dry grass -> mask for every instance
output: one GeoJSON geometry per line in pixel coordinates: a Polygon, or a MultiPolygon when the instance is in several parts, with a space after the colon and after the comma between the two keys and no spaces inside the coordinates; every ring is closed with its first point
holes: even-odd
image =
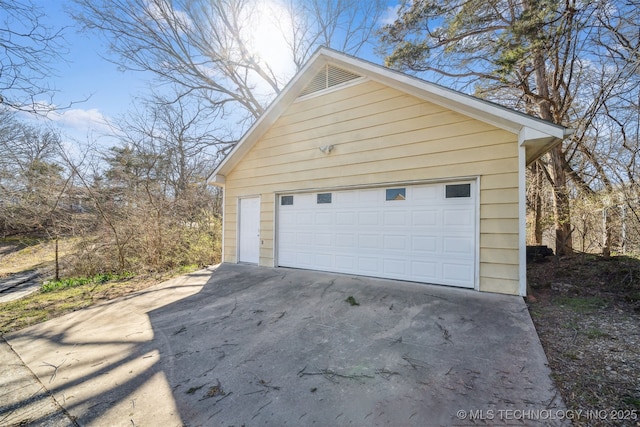
{"type": "Polygon", "coordinates": [[[38,292],[18,300],[0,304],[0,334],[12,332],[101,302],[114,299],[144,289],[181,274],[185,274],[195,270],[196,266],[182,268],[161,274],[139,276],[128,280],[107,282],[100,284],[90,284],[69,288],[58,289],[44,293],[38,292]]]}
{"type": "MultiPolygon", "coordinates": [[[[195,271],[198,265],[189,265],[158,273],[140,274],[128,280],[114,280],[104,283],[89,283],[85,285],[56,289],[45,292],[39,291],[21,299],[0,304],[0,334],[8,333],[108,300],[114,299],[154,285],[175,276],[195,271]]],[[[45,239],[27,238],[0,238],[0,279],[9,275],[30,270],[38,270],[41,275],[41,281],[52,278],[55,255],[55,241],[45,239]]],[[[73,255],[74,249],[80,240],[79,238],[66,238],[59,241],[59,256],[61,264],[65,264],[65,257],[73,255]]]]}
{"type": "MultiPolygon", "coordinates": [[[[110,300],[148,287],[175,276],[195,270],[195,265],[159,274],[150,274],[134,277],[128,280],[120,280],[97,284],[93,283],[72,288],[58,289],[46,293],[37,292],[19,300],[0,304],[0,334],[15,331],[92,305],[106,300],[110,300]]],[[[51,240],[27,238],[11,238],[9,239],[0,239],[0,279],[15,273],[37,269],[44,273],[42,281],[52,272],[55,256],[55,242],[51,240]]],[[[73,249],[78,242],[78,238],[67,238],[59,240],[59,256],[62,262],[67,255],[72,253],[73,249]]]]}
{"type": "MultiPolygon", "coordinates": [[[[22,238],[5,238],[0,240],[0,278],[23,271],[50,267],[54,263],[55,257],[55,241],[46,239],[22,238]]],[[[69,253],[77,242],[77,239],[71,238],[66,238],[59,241],[59,256],[62,257],[69,253]]]]}

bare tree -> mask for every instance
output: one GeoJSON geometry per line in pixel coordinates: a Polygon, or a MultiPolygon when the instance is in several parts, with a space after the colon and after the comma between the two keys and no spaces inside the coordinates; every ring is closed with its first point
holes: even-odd
{"type": "Polygon", "coordinates": [[[0,179],[0,230],[5,234],[32,232],[47,232],[58,224],[65,215],[61,199],[68,186],[66,172],[59,162],[59,149],[60,137],[57,133],[45,128],[34,127],[18,120],[13,112],[4,109],[0,109],[0,179]]]}
{"type": "Polygon", "coordinates": [[[232,136],[227,134],[225,127],[217,124],[212,118],[212,111],[209,105],[200,98],[188,100],[179,97],[174,103],[161,96],[157,95],[149,99],[139,102],[142,108],[121,118],[116,127],[118,136],[125,146],[162,159],[156,166],[158,179],[162,180],[167,193],[178,203],[183,203],[185,199],[189,199],[190,186],[197,181],[204,182],[220,159],[232,148],[232,136]]]}
{"type": "Polygon", "coordinates": [[[104,151],[94,146],[86,148],[80,159],[64,155],[66,166],[75,173],[83,188],[83,196],[87,201],[87,212],[92,218],[92,227],[87,229],[72,262],[76,274],[87,275],[110,271],[131,271],[136,272],[161,271],[187,264],[209,265],[219,259],[220,216],[218,191],[207,184],[207,177],[217,157],[230,147],[216,138],[219,132],[209,120],[207,104],[188,102],[182,97],[172,104],[157,98],[138,103],[141,109],[118,121],[115,136],[121,143],[104,151]]]}
{"type": "Polygon", "coordinates": [[[207,99],[220,114],[233,114],[236,120],[259,118],[267,105],[316,48],[321,45],[332,46],[356,54],[369,39],[386,7],[385,1],[377,0],[288,0],[284,5],[266,0],[74,0],[79,7],[74,17],[87,28],[99,31],[108,39],[111,51],[118,56],[117,62],[125,69],[151,71],[162,81],[181,87],[180,96],[197,94],[207,99]],[[277,58],[270,58],[266,53],[268,46],[260,45],[260,39],[274,36],[276,32],[282,45],[277,58]],[[266,27],[264,19],[272,22],[266,27]]]}
{"type": "Polygon", "coordinates": [[[0,45],[2,52],[0,56],[0,103],[13,109],[39,113],[46,113],[53,109],[53,102],[42,103],[44,95],[50,102],[55,91],[48,83],[53,71],[53,62],[59,59],[64,52],[61,29],[52,29],[43,24],[43,13],[28,0],[0,0],[0,45]]]}

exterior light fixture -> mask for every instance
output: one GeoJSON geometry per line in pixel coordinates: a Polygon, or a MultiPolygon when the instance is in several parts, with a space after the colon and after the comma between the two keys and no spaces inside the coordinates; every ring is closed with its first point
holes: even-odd
{"type": "Polygon", "coordinates": [[[334,149],[334,145],[327,145],[319,147],[320,151],[326,154],[328,154],[334,149]]]}

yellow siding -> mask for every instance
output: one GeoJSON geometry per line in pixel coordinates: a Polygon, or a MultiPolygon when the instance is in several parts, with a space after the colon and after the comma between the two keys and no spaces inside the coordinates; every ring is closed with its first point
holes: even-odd
{"type": "Polygon", "coordinates": [[[508,249],[503,249],[483,248],[483,260],[485,263],[500,264],[509,264],[513,265],[518,263],[518,252],[508,249]]]}
{"type": "Polygon", "coordinates": [[[513,279],[488,278],[482,282],[480,289],[483,291],[490,292],[503,293],[517,295],[518,291],[517,282],[515,285],[513,279]]]}
{"type": "MultiPolygon", "coordinates": [[[[512,249],[517,248],[518,240],[518,235],[514,233],[515,234],[500,233],[502,234],[494,233],[484,233],[481,228],[480,243],[480,247],[482,251],[483,248],[502,249],[512,249]]],[[[481,259],[482,262],[482,256],[481,259]]]]}
{"type": "Polygon", "coordinates": [[[495,234],[511,233],[516,234],[518,233],[518,219],[481,219],[480,224],[481,229],[483,233],[488,234],[488,233],[495,234]]]}
{"type": "Polygon", "coordinates": [[[236,262],[236,237],[237,197],[251,194],[261,194],[261,241],[260,264],[272,267],[274,263],[275,192],[279,192],[448,178],[480,176],[480,290],[518,294],[518,152],[516,135],[374,82],[364,83],[295,103],[281,116],[227,176],[225,188],[225,233],[224,246],[226,262],[236,262]],[[334,149],[328,156],[318,149],[325,145],[334,145],[334,149]]]}
{"type": "Polygon", "coordinates": [[[518,209],[517,205],[509,204],[486,204],[481,206],[481,217],[489,219],[490,218],[509,218],[518,219],[518,209]]]}

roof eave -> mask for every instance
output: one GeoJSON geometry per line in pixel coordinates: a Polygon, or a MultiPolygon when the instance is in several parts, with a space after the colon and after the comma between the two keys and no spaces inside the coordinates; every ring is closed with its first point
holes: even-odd
{"type": "Polygon", "coordinates": [[[517,134],[523,126],[560,136],[564,134],[564,127],[508,108],[487,100],[480,99],[434,83],[428,82],[413,76],[326,48],[321,51],[328,59],[345,64],[356,71],[366,74],[372,79],[444,107],[452,109],[469,116],[486,122],[517,134]]]}
{"type": "Polygon", "coordinates": [[[574,130],[561,127],[562,132],[560,133],[555,132],[550,134],[536,130],[531,128],[523,127],[520,132],[519,137],[519,141],[521,146],[525,147],[526,153],[526,166],[530,165],[556,146],[564,141],[568,137],[573,134],[574,130]]]}
{"type": "Polygon", "coordinates": [[[226,182],[226,176],[221,174],[213,174],[211,178],[207,181],[207,184],[214,186],[220,187],[224,187],[224,186],[226,182]]]}
{"type": "Polygon", "coordinates": [[[290,106],[300,92],[326,63],[330,62],[366,76],[370,79],[436,104],[490,124],[502,129],[519,135],[519,142],[527,148],[527,164],[531,163],[564,139],[572,132],[561,126],[504,107],[497,104],[470,96],[367,61],[347,55],[331,49],[319,48],[246,133],[214,171],[213,175],[226,176],[253,145],[273,124],[284,110],[290,106]]]}
{"type": "Polygon", "coordinates": [[[309,81],[326,62],[318,60],[322,53],[322,48],[319,48],[312,56],[302,68],[283,89],[267,108],[263,114],[259,117],[216,168],[211,175],[226,175],[234,168],[237,163],[258,139],[270,128],[280,115],[295,99],[297,95],[306,85],[309,81]]]}

